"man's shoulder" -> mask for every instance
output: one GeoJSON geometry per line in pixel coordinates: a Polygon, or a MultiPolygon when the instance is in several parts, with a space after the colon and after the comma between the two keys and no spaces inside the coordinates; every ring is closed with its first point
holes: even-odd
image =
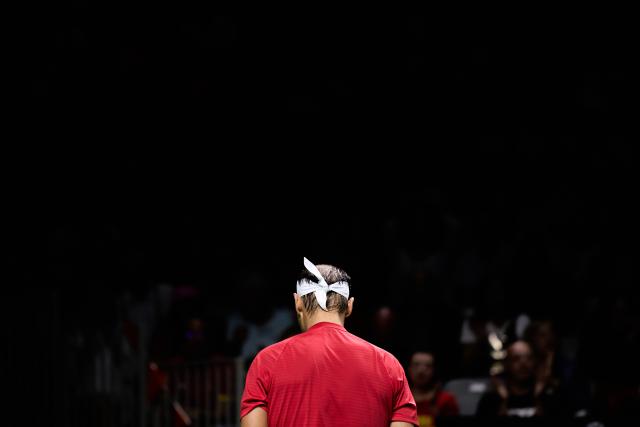
{"type": "Polygon", "coordinates": [[[256,359],[267,360],[274,360],[279,358],[282,353],[292,342],[296,340],[299,335],[295,335],[270,345],[260,350],[256,356],[256,359]]]}
{"type": "Polygon", "coordinates": [[[401,367],[401,365],[397,358],[391,353],[366,340],[348,332],[347,333],[353,338],[354,342],[363,347],[368,348],[375,354],[378,360],[386,365],[386,366],[394,368],[401,367]]]}
{"type": "MultiPolygon", "coordinates": [[[[313,339],[312,335],[300,333],[270,345],[264,348],[257,354],[256,358],[267,359],[271,360],[279,358],[282,353],[290,346],[305,345],[307,339],[313,339]]],[[[379,361],[387,366],[392,368],[401,367],[401,365],[397,358],[391,353],[360,337],[344,330],[344,333],[349,336],[351,343],[355,346],[371,351],[379,361]]]]}

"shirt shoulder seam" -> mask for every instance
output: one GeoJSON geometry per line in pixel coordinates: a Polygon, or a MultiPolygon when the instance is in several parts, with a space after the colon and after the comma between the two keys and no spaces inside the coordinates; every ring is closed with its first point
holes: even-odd
{"type": "MultiPolygon", "coordinates": [[[[273,363],[272,367],[275,371],[275,366],[279,361],[283,354],[291,343],[295,337],[291,337],[291,338],[287,340],[287,341],[284,345],[282,350],[273,363]]],[[[270,372],[269,387],[269,391],[271,391],[273,386],[273,374],[272,376],[270,372]]]]}
{"type": "Polygon", "coordinates": [[[391,360],[395,359],[392,354],[381,348],[375,345],[364,339],[350,333],[346,329],[341,332],[346,333],[355,337],[359,340],[365,343],[373,349],[375,353],[377,361],[383,365],[386,373],[387,373],[388,383],[391,387],[392,392],[395,396],[395,386],[394,377],[391,373],[388,366],[385,362],[385,356],[387,355],[391,356],[391,360]]]}

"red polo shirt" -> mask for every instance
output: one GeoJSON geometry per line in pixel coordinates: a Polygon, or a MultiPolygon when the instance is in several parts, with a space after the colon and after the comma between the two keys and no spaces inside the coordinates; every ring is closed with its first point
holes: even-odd
{"type": "Polygon", "coordinates": [[[265,348],[255,358],[248,372],[241,407],[241,418],[257,407],[261,407],[268,413],[268,426],[342,426],[346,427],[365,426],[388,427],[391,421],[402,421],[418,425],[415,401],[408,385],[403,368],[393,355],[347,332],[343,326],[334,323],[319,322],[305,332],[265,348]]]}

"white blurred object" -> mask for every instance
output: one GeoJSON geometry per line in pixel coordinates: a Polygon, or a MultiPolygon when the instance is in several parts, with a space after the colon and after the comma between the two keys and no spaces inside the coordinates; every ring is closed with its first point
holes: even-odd
{"type": "Polygon", "coordinates": [[[461,416],[471,416],[475,415],[476,409],[479,401],[484,392],[488,390],[490,383],[490,378],[460,378],[449,381],[445,384],[444,389],[455,396],[459,406],[461,416]]]}

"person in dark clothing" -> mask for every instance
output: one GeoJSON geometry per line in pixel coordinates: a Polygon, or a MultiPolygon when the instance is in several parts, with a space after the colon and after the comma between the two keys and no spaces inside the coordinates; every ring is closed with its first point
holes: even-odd
{"type": "Polygon", "coordinates": [[[482,417],[511,416],[524,418],[538,416],[557,416],[561,407],[557,392],[546,384],[536,381],[536,364],[531,346],[526,341],[517,341],[508,346],[503,377],[493,377],[494,390],[488,392],[483,395],[478,405],[477,416],[482,417]]]}
{"type": "Polygon", "coordinates": [[[432,427],[436,425],[435,420],[440,417],[459,416],[459,408],[456,398],[450,393],[442,389],[442,385],[436,374],[434,355],[430,352],[418,351],[411,355],[408,371],[408,375],[411,386],[411,391],[415,399],[420,427],[432,427]]]}

